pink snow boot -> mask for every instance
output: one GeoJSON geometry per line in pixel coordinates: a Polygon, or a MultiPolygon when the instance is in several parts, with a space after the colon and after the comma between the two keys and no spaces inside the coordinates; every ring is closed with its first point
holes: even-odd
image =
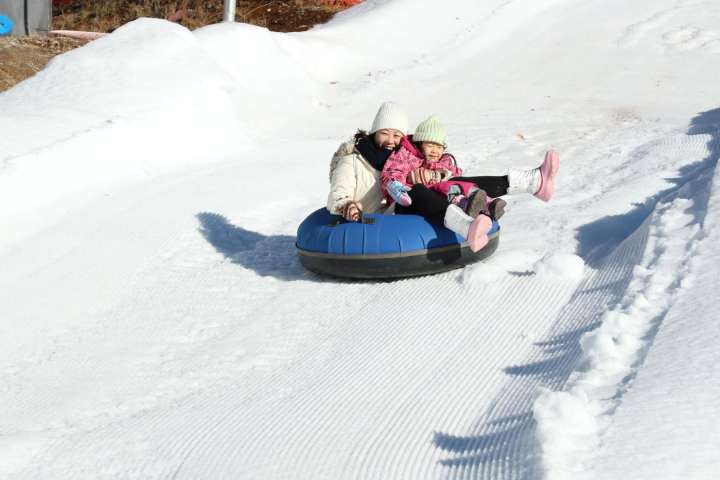
{"type": "Polygon", "coordinates": [[[480,214],[471,222],[468,232],[467,241],[471,250],[476,253],[483,248],[488,242],[488,238],[487,234],[492,227],[492,220],[486,214],[480,214]]]}
{"type": "Polygon", "coordinates": [[[559,156],[557,152],[553,150],[550,150],[546,152],[544,160],[542,164],[539,168],[540,174],[540,187],[533,195],[543,201],[548,202],[554,194],[554,179],[559,169],[559,156]]]}

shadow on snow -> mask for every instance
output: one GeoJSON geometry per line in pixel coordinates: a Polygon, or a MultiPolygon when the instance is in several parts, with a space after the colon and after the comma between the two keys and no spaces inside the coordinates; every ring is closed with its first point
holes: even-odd
{"type": "Polygon", "coordinates": [[[285,281],[302,280],[310,280],[321,281],[318,276],[306,271],[299,262],[297,258],[294,236],[284,235],[265,235],[231,224],[225,216],[215,213],[203,212],[196,215],[200,223],[199,231],[214,248],[226,258],[243,267],[254,271],[261,276],[271,276],[285,281]]]}
{"type": "Polygon", "coordinates": [[[296,237],[287,235],[264,235],[232,224],[225,216],[216,213],[202,212],[195,215],[200,223],[199,231],[210,244],[226,258],[243,267],[254,271],[261,276],[271,276],[284,281],[304,280],[322,283],[350,284],[365,283],[391,283],[398,280],[393,278],[359,279],[318,275],[305,269],[298,260],[296,245],[296,237]]]}

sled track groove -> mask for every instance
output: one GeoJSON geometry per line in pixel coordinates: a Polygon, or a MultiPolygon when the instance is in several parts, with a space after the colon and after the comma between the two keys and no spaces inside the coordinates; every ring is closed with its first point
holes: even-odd
{"type": "MultiPolygon", "coordinates": [[[[237,383],[219,394],[180,400],[174,408],[153,409],[134,417],[62,442],[80,455],[103,445],[103,451],[127,452],[138,461],[118,460],[103,454],[109,472],[127,477],[186,478],[518,478],[526,462],[527,434],[531,427],[507,429],[507,418],[526,415],[538,378],[522,376],[495,390],[505,376],[500,370],[526,360],[530,346],[518,340],[518,318],[523,318],[521,331],[546,332],[555,324],[559,308],[546,305],[564,305],[573,293],[575,283],[537,284],[531,275],[511,275],[490,284],[463,284],[456,272],[441,276],[393,282],[377,302],[370,302],[348,319],[343,330],[323,340],[324,352],[308,351],[286,368],[268,370],[269,375],[254,383],[237,383]],[[445,315],[444,305],[465,302],[470,298],[481,299],[468,305],[467,317],[445,315]],[[437,438],[448,435],[443,432],[461,432],[463,448],[454,450],[437,438]],[[502,309],[496,298],[507,300],[502,309]]],[[[550,330],[559,334],[578,326],[571,319],[584,316],[594,302],[580,301],[578,292],[562,314],[564,328],[550,330]]],[[[267,354],[282,359],[294,336],[303,336],[301,327],[296,333],[287,332],[267,354]]],[[[529,357],[530,362],[546,360],[543,351],[529,357]]],[[[602,281],[585,281],[589,289],[598,287],[602,281]]],[[[623,275],[608,271],[604,282],[623,275]]]]}
{"type": "MultiPolygon", "coordinates": [[[[490,328],[495,322],[502,323],[502,313],[496,308],[486,316],[478,314],[479,321],[474,324],[464,318],[444,319],[440,307],[421,319],[409,313],[403,299],[421,298],[424,306],[453,302],[480,292],[456,284],[453,275],[446,275],[447,287],[432,295],[419,296],[428,280],[396,282],[394,291],[378,305],[369,305],[355,316],[348,329],[333,345],[322,363],[310,357],[302,360],[292,372],[283,372],[268,381],[273,384],[284,384],[279,398],[244,404],[234,402],[240,392],[233,388],[220,398],[192,407],[195,411],[208,412],[202,422],[180,434],[177,443],[165,446],[169,451],[164,458],[185,457],[174,478],[213,477],[220,478],[243,473],[250,477],[276,478],[293,471],[298,477],[331,478],[423,478],[442,474],[443,467],[432,443],[434,426],[445,425],[460,428],[474,421],[478,414],[477,400],[490,394],[497,365],[482,360],[508,354],[514,355],[515,335],[490,328]],[[361,339],[371,320],[376,332],[372,339],[361,339]],[[297,465],[312,465],[313,471],[292,470],[297,465]],[[487,345],[480,355],[474,351],[474,345],[487,345]],[[423,356],[433,361],[418,362],[423,356]],[[400,443],[404,448],[387,448],[400,443]],[[404,453],[399,458],[392,451],[404,453]]],[[[559,298],[567,295],[567,285],[558,286],[555,292],[538,293],[534,299],[524,298],[519,284],[531,282],[530,278],[516,277],[499,283],[489,289],[508,293],[511,302],[532,304],[548,294],[559,298]]],[[[529,316],[527,327],[532,329],[548,320],[541,315],[529,316]]]]}
{"type": "MultiPolygon", "coordinates": [[[[489,285],[463,285],[457,272],[446,275],[392,283],[378,302],[371,302],[345,322],[345,328],[322,342],[327,347],[321,352],[307,352],[287,367],[275,370],[258,382],[234,384],[220,394],[179,400],[175,407],[152,409],[102,428],[61,440],[56,451],[73,451],[77,457],[58,459],[54,466],[71,476],[80,472],[81,461],[74,467],[73,462],[89,452],[102,459],[108,473],[127,477],[182,478],[439,478],[447,474],[442,451],[432,442],[436,431],[468,431],[478,420],[501,375],[498,369],[522,358],[527,345],[517,341],[516,328],[505,319],[523,315],[525,330],[546,330],[556,314],[538,306],[546,296],[562,303],[573,290],[567,283],[541,288],[528,299],[526,293],[533,282],[532,276],[511,276],[489,285]],[[466,317],[446,315],[444,305],[473,298],[495,299],[501,295],[517,308],[503,309],[495,301],[471,303],[466,317]],[[109,452],[124,452],[125,459],[113,457],[109,452]],[[526,314],[531,307],[540,310],[533,315],[526,314]],[[419,305],[408,305],[407,298],[419,305]]],[[[279,340],[275,355],[283,357],[283,341],[294,334],[279,340]]]]}

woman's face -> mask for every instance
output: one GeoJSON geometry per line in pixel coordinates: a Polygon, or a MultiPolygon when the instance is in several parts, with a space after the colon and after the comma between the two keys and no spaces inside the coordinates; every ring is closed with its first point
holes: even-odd
{"type": "Polygon", "coordinates": [[[442,156],[445,150],[443,145],[437,143],[431,142],[421,142],[420,147],[422,153],[427,161],[431,162],[435,162],[439,160],[442,156]]]}
{"type": "Polygon", "coordinates": [[[377,146],[386,149],[391,150],[395,148],[399,145],[401,140],[403,136],[402,132],[394,129],[380,129],[372,135],[377,146]]]}

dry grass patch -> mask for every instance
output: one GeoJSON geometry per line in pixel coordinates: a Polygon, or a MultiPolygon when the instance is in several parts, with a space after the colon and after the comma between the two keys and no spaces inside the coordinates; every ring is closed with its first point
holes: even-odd
{"type": "MultiPolygon", "coordinates": [[[[67,2],[58,2],[53,9],[52,28],[62,30],[79,30],[99,32],[111,32],[119,26],[140,17],[163,18],[178,22],[189,29],[193,29],[222,21],[224,4],[223,0],[121,0],[115,1],[71,0],[67,2]]],[[[236,21],[262,26],[275,31],[301,31],[328,20],[337,12],[349,7],[348,0],[341,1],[325,0],[236,0],[236,21]]]]}
{"type": "Polygon", "coordinates": [[[0,37],[0,92],[8,89],[23,80],[33,75],[42,69],[52,57],[82,45],[85,43],[78,40],[66,38],[60,38],[34,37],[0,37]]]}

